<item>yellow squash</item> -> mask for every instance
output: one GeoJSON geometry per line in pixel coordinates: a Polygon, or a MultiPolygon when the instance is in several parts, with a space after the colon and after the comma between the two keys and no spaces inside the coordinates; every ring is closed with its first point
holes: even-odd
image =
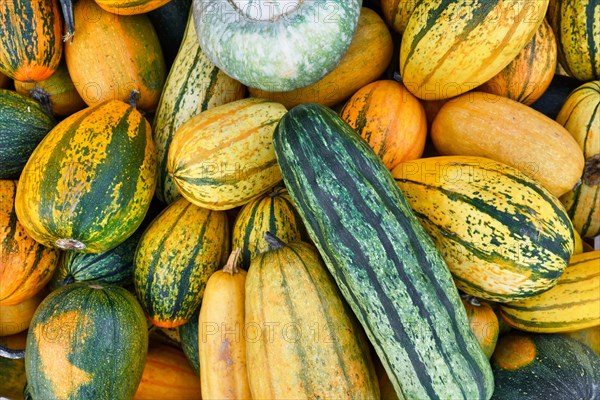
{"type": "Polygon", "coordinates": [[[46,296],[48,292],[44,289],[43,289],[32,297],[23,301],[23,302],[15,305],[5,306],[0,305],[0,336],[6,336],[16,334],[24,331],[28,329],[30,323],[34,313],[39,305],[46,296]]]}

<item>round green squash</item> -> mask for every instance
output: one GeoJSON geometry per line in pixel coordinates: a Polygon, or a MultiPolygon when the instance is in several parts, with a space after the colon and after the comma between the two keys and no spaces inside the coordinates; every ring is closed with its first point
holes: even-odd
{"type": "Polygon", "coordinates": [[[243,0],[220,0],[216,1],[194,1],[192,8],[196,30],[201,47],[214,64],[230,76],[248,86],[268,91],[288,91],[307,86],[319,80],[334,68],[348,49],[357,26],[363,0],[325,0],[307,1],[287,0],[276,2],[258,2],[243,0]]]}
{"type": "Polygon", "coordinates": [[[25,368],[30,392],[34,399],[95,400],[132,399],[140,382],[147,354],[148,340],[146,321],[142,310],[134,296],[121,287],[94,283],[76,283],[52,292],[41,304],[35,314],[28,333],[25,357],[25,368]]]}

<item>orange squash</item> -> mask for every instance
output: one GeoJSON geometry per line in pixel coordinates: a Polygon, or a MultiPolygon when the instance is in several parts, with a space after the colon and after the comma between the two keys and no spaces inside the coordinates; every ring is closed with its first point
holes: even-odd
{"type": "Polygon", "coordinates": [[[160,7],[172,0],[96,0],[96,2],[100,7],[109,12],[120,15],[132,15],[143,14],[160,7]]]}
{"type": "Polygon", "coordinates": [[[481,346],[488,359],[490,359],[495,349],[499,334],[500,327],[498,317],[492,308],[489,303],[480,301],[479,299],[469,295],[462,295],[462,302],[466,309],[470,327],[481,346]]]}
{"type": "Polygon", "coordinates": [[[397,33],[402,34],[405,29],[411,14],[418,2],[416,1],[394,0],[381,0],[381,7],[383,16],[387,24],[397,33]]]}
{"type": "Polygon", "coordinates": [[[426,114],[419,100],[415,97],[400,83],[390,80],[381,80],[366,85],[351,97],[341,111],[340,116],[364,138],[383,161],[386,167],[391,170],[400,163],[418,158],[423,154],[427,132],[426,114]]]}
{"type": "Polygon", "coordinates": [[[9,306],[0,306],[0,336],[4,336],[13,335],[27,330],[29,326],[34,313],[39,305],[46,296],[48,292],[44,289],[43,289],[32,297],[18,304],[9,306]]]}

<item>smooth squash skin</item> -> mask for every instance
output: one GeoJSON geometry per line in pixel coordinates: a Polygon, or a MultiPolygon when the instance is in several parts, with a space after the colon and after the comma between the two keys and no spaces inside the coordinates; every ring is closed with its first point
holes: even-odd
{"type": "MultiPolygon", "coordinates": [[[[23,399],[23,390],[26,384],[25,363],[23,359],[12,359],[0,357],[0,382],[0,397],[8,398],[10,400],[19,400],[23,399]]],[[[23,332],[15,335],[0,337],[0,345],[13,350],[21,350],[26,348],[27,332],[23,332]]]]}
{"type": "Polygon", "coordinates": [[[57,69],[63,52],[62,33],[62,21],[57,1],[53,0],[4,0],[0,5],[0,54],[0,71],[15,80],[28,82],[48,79],[57,69]]]}
{"type": "Polygon", "coordinates": [[[385,71],[391,60],[393,51],[393,44],[391,35],[384,22],[378,14],[370,9],[363,8],[358,22],[358,26],[348,50],[334,69],[317,82],[299,89],[287,91],[280,91],[274,86],[261,89],[249,86],[249,92],[252,97],[265,98],[282,104],[289,109],[303,103],[317,103],[332,107],[346,100],[362,87],[378,78],[385,71]]]}
{"type": "Polygon", "coordinates": [[[98,5],[103,9],[111,13],[121,15],[131,15],[144,14],[160,7],[172,0],[95,0],[98,5]]]}
{"type": "Polygon", "coordinates": [[[47,295],[49,293],[44,289],[43,289],[32,297],[18,304],[7,306],[0,305],[0,336],[7,336],[16,334],[24,331],[28,329],[32,318],[38,306],[47,295]]]}
{"type": "Polygon", "coordinates": [[[522,104],[504,97],[480,92],[470,92],[445,103],[438,113],[432,125],[431,136],[436,149],[442,155],[478,156],[488,158],[514,167],[538,181],[554,195],[558,197],[571,190],[578,182],[583,172],[584,160],[581,149],[568,131],[559,124],[540,113],[522,104]]]}
{"type": "Polygon", "coordinates": [[[499,325],[498,318],[489,303],[482,302],[478,299],[469,295],[461,296],[461,298],[466,310],[469,323],[471,329],[481,346],[485,354],[489,360],[494,352],[497,342],[499,334],[499,325]]]}

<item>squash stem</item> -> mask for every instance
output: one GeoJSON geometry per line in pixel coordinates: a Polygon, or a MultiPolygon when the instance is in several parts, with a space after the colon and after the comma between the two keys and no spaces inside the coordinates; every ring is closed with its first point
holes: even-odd
{"type": "Polygon", "coordinates": [[[72,0],[60,0],[61,7],[66,28],[66,34],[62,37],[64,43],[70,40],[71,44],[73,39],[75,30],[74,26],[73,7],[72,0]]]}
{"type": "Polygon", "coordinates": [[[73,275],[72,274],[68,274],[64,279],[63,281],[63,285],[67,285],[71,284],[75,282],[75,279],[73,275]]]}
{"type": "Polygon", "coordinates": [[[131,107],[136,108],[138,102],[140,97],[140,93],[138,90],[134,89],[133,89],[130,94],[129,96],[128,103],[131,107]]]}
{"type": "Polygon", "coordinates": [[[239,270],[237,266],[238,264],[239,257],[241,253],[241,249],[239,248],[235,248],[231,253],[226,264],[223,268],[223,272],[229,273],[231,275],[235,275],[239,270]]]}
{"type": "Polygon", "coordinates": [[[270,232],[265,233],[265,239],[267,242],[269,246],[270,250],[276,250],[282,248],[286,246],[287,245],[276,236],[270,232]]]}
{"type": "Polygon", "coordinates": [[[2,357],[10,359],[23,359],[25,356],[25,350],[14,350],[0,345],[0,357],[2,357]]]}
{"type": "Polygon", "coordinates": [[[468,302],[472,305],[476,307],[482,306],[479,300],[479,299],[474,296],[467,294],[461,294],[461,299],[462,299],[468,302]]]}

